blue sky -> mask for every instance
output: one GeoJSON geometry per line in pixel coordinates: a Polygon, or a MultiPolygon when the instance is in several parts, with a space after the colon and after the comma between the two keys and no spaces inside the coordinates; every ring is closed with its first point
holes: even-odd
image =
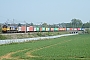
{"type": "Polygon", "coordinates": [[[70,19],[76,18],[82,20],[83,24],[84,22],[88,22],[90,19],[90,0],[0,0],[0,23],[3,23],[7,21],[8,19],[8,23],[12,23],[13,18],[15,23],[20,23],[18,22],[23,23],[25,20],[27,23],[31,23],[32,22],[36,24],[40,24],[41,22],[43,23],[45,22],[49,24],[61,23],[65,22],[63,23],[69,22],[72,20],[70,19]]]}

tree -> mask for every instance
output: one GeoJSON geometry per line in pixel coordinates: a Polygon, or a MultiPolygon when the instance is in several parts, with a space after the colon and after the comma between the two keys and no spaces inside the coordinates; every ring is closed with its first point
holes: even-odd
{"type": "Polygon", "coordinates": [[[73,19],[72,18],[71,23],[73,27],[73,28],[77,28],[77,27],[81,28],[82,26],[82,21],[78,19],[73,19]]]}
{"type": "Polygon", "coordinates": [[[85,23],[83,24],[83,28],[90,28],[90,22],[85,23]]]}
{"type": "Polygon", "coordinates": [[[29,24],[32,26],[35,24],[31,23],[29,24]]]}
{"type": "Polygon", "coordinates": [[[61,26],[65,28],[66,27],[66,23],[61,23],[61,26]]]}
{"type": "Polygon", "coordinates": [[[0,34],[2,30],[1,24],[0,25],[0,34]]]}
{"type": "Polygon", "coordinates": [[[66,28],[72,28],[72,26],[73,28],[72,23],[66,23],[66,28]]]}
{"type": "Polygon", "coordinates": [[[2,30],[2,29],[0,26],[0,34],[2,30]]]}
{"type": "Polygon", "coordinates": [[[48,27],[48,24],[47,23],[43,23],[42,26],[44,27],[48,27]]]}
{"type": "Polygon", "coordinates": [[[19,23],[18,26],[21,26],[21,23],[19,23]]]}

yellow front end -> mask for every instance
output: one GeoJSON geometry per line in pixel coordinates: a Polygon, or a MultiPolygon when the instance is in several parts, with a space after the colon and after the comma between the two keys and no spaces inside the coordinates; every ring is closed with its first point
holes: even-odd
{"type": "Polygon", "coordinates": [[[7,28],[2,28],[2,32],[6,32],[7,30],[7,28]]]}
{"type": "Polygon", "coordinates": [[[7,31],[10,31],[10,27],[7,27],[7,31]]]}

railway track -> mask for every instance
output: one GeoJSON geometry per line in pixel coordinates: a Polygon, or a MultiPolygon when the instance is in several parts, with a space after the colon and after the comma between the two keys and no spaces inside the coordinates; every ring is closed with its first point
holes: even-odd
{"type": "Polygon", "coordinates": [[[1,33],[1,35],[12,35],[23,34],[34,34],[32,33],[1,33]]]}

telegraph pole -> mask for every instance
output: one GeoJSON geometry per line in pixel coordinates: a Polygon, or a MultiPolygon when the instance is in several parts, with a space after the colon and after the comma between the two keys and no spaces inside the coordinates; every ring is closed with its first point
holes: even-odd
{"type": "Polygon", "coordinates": [[[13,25],[14,23],[14,18],[13,20],[13,25]]]}
{"type": "Polygon", "coordinates": [[[27,29],[26,25],[26,21],[24,21],[25,25],[25,34],[27,29]]]}

